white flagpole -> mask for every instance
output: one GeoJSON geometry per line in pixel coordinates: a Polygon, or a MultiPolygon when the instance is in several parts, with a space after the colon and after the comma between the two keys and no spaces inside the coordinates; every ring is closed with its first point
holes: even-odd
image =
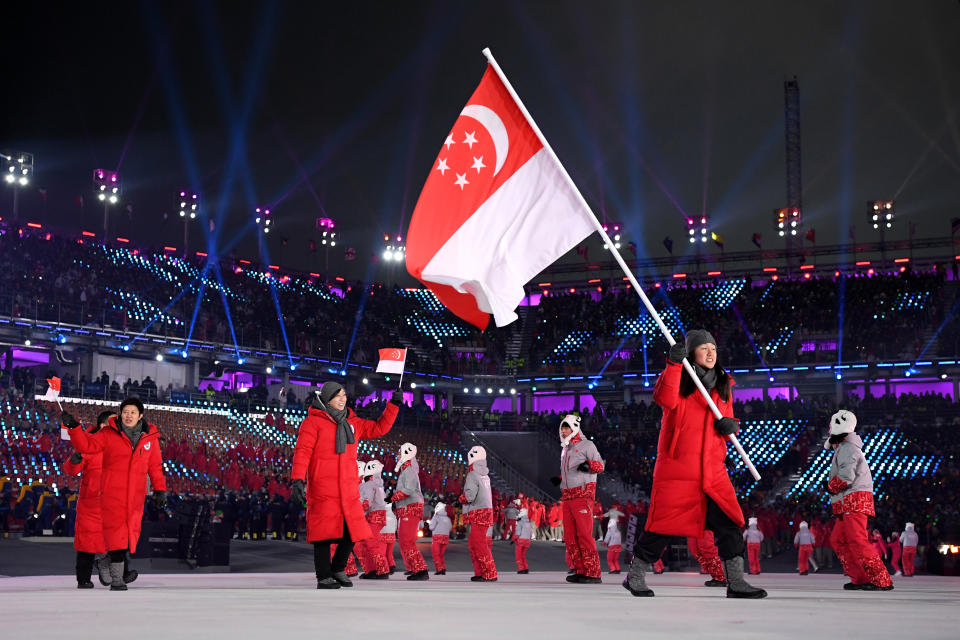
{"type": "MultiPolygon", "coordinates": [[[[527,121],[538,137],[548,155],[556,164],[562,175],[614,257],[666,339],[669,345],[673,346],[676,342],[647,296],[599,221],[528,111],[493,56],[489,48],[484,48],[483,53],[491,66],[495,71],[527,121]]],[[[716,405],[694,371],[688,360],[684,358],[682,364],[705,399],[717,420],[723,417],[716,405]]],[[[761,476],[734,434],[728,437],[756,481],[761,476]]]]}
{"type": "Polygon", "coordinates": [[[399,389],[402,393],[402,381],[403,375],[405,368],[405,362],[407,353],[407,349],[405,347],[404,351],[404,355],[402,369],[401,371],[399,384],[398,391],[399,389]]]}

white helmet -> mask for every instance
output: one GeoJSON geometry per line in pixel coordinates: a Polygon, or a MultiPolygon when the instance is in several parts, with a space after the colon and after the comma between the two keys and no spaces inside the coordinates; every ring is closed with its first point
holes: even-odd
{"type": "Polygon", "coordinates": [[[468,460],[468,464],[472,465],[475,462],[482,460],[486,460],[486,452],[484,447],[480,446],[474,446],[469,450],[467,458],[468,460]]]}
{"type": "Polygon", "coordinates": [[[357,464],[358,476],[359,478],[363,478],[365,474],[366,467],[366,463],[363,461],[357,460],[357,464]]]}
{"type": "Polygon", "coordinates": [[[441,502],[439,502],[435,505],[434,509],[434,513],[443,512],[444,512],[446,507],[445,503],[441,502]]]}
{"type": "MultiPolygon", "coordinates": [[[[847,410],[839,410],[830,418],[829,425],[829,436],[844,434],[848,434],[853,432],[857,425],[857,418],[853,413],[847,410]]],[[[831,445],[829,437],[824,443],[824,449],[829,449],[831,445]]]]}
{"type": "Polygon", "coordinates": [[[563,419],[558,429],[558,432],[562,447],[568,446],[570,442],[577,434],[581,433],[581,417],[574,414],[568,414],[563,419]],[[564,425],[568,426],[572,431],[568,437],[564,438],[560,430],[564,425]]]}
{"type": "Polygon", "coordinates": [[[802,529],[807,529],[808,527],[808,523],[805,521],[801,521],[799,525],[799,528],[802,529]]]}
{"type": "Polygon", "coordinates": [[[748,521],[748,525],[750,526],[754,526],[758,524],[758,519],[755,517],[750,517],[748,521]]]}
{"type": "Polygon", "coordinates": [[[417,454],[417,448],[413,443],[406,442],[401,445],[399,452],[400,456],[395,466],[394,473],[398,472],[404,463],[415,458],[417,454]]]}
{"type": "Polygon", "coordinates": [[[518,514],[518,518],[523,518],[528,517],[528,509],[526,508],[521,508],[518,514]]]}
{"type": "Polygon", "coordinates": [[[915,527],[914,523],[910,522],[906,522],[905,529],[909,531],[914,531],[915,527]]]}
{"type": "Polygon", "coordinates": [[[374,459],[368,462],[365,469],[364,474],[366,476],[378,476],[382,473],[384,466],[380,461],[374,459]]]}

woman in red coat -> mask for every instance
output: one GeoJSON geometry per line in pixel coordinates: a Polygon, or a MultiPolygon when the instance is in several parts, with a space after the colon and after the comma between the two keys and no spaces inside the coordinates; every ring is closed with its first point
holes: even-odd
{"type": "MultiPolygon", "coordinates": [[[[75,569],[78,588],[83,589],[93,588],[94,584],[91,580],[95,556],[106,554],[102,528],[100,496],[101,489],[102,453],[83,455],[76,450],[63,465],[64,473],[71,476],[81,475],[79,494],[76,507],[76,516],[74,542],[76,553],[75,569]]],[[[101,429],[109,424],[109,419],[115,416],[114,412],[104,411],[98,416],[96,425],[89,430],[90,435],[95,434],[101,429]]]]}
{"type": "Polygon", "coordinates": [[[135,551],[141,528],[146,490],[146,480],[148,473],[154,488],[153,497],[158,508],[163,508],[166,500],[166,486],[163,474],[158,429],[144,420],[142,403],[137,398],[128,398],[121,403],[119,424],[115,417],[110,419],[108,425],[93,435],[76,428],[81,425],[71,414],[64,412],[61,417],[61,424],[70,430],[71,441],[75,449],[85,455],[102,454],[101,499],[103,539],[110,558],[111,590],[121,591],[127,589],[124,579],[124,562],[128,550],[135,551]]]}
{"type": "Polygon", "coordinates": [[[663,414],[648,517],[644,531],[636,544],[628,578],[622,585],[635,596],[654,596],[645,583],[646,566],[659,558],[672,536],[699,537],[709,528],[716,534],[719,553],[724,562],[728,598],[764,598],[767,592],[750,586],[743,578],[743,558],[744,544],[741,532],[744,519],[725,465],[727,436],[736,432],[740,428],[732,413],[732,378],[720,367],[715,340],[706,330],[692,330],[686,334],[685,344],[677,343],[671,347],[666,368],[657,381],[653,399],[663,410],[663,414]],[[681,363],[687,359],[723,416],[718,421],[681,363]]]}
{"type": "Polygon", "coordinates": [[[292,487],[291,500],[307,505],[307,540],[314,544],[314,559],[318,589],[334,589],[353,585],[344,572],[354,543],[372,537],[360,501],[357,479],[357,441],[374,438],[388,433],[397,415],[402,395],[396,391],[377,421],[362,419],[346,407],[347,397],[342,385],[333,381],[324,383],[319,392],[315,392],[308,416],[300,425],[291,471],[292,487]],[[336,550],[331,560],[330,545],[336,545],[336,550]]]}

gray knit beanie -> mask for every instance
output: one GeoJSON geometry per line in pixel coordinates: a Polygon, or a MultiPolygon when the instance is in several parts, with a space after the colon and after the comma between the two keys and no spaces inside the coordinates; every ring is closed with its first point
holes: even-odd
{"type": "Polygon", "coordinates": [[[320,397],[323,403],[326,404],[344,388],[340,383],[333,381],[328,381],[322,384],[320,391],[320,397]]]}
{"type": "Polygon", "coordinates": [[[685,346],[688,354],[692,354],[696,348],[704,344],[712,344],[716,346],[716,342],[712,335],[707,331],[703,329],[694,329],[687,332],[685,338],[685,346]]]}

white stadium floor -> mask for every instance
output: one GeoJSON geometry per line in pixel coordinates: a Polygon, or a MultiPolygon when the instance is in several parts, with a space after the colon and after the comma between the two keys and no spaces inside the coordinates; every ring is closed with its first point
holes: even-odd
{"type": "Polygon", "coordinates": [[[497,583],[471,583],[467,572],[452,572],[425,582],[407,582],[399,573],[387,581],[358,581],[349,589],[318,591],[311,573],[177,574],[144,574],[125,592],[110,592],[98,584],[94,590],[76,590],[73,575],[0,578],[0,605],[3,638],[131,638],[141,640],[189,638],[288,640],[298,638],[484,638],[587,639],[638,638],[800,638],[867,639],[960,638],[960,578],[929,576],[895,579],[896,590],[888,592],[848,592],[841,589],[844,578],[838,575],[763,574],[750,579],[770,592],[768,598],[757,601],[727,600],[723,589],[702,587],[703,575],[675,572],[649,578],[655,598],[634,598],[619,585],[623,576],[603,575],[603,585],[572,585],[565,582],[565,572],[551,571],[522,576],[504,572],[497,583]]]}

